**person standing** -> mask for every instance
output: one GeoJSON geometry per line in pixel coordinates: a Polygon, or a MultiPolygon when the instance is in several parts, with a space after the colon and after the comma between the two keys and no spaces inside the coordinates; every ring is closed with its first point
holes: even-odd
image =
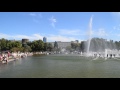
{"type": "Polygon", "coordinates": [[[8,52],[8,60],[10,56],[10,52],[8,52]]]}
{"type": "Polygon", "coordinates": [[[0,61],[2,61],[2,54],[0,54],[0,61]]]}

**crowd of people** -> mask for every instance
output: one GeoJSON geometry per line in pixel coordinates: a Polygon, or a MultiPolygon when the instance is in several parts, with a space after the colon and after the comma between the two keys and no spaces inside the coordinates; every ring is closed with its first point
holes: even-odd
{"type": "Polygon", "coordinates": [[[7,62],[10,56],[10,52],[6,52],[8,53],[1,53],[0,56],[0,61],[6,61],[7,62]]]}
{"type": "Polygon", "coordinates": [[[8,62],[8,60],[13,59],[21,58],[25,57],[30,56],[33,54],[31,53],[19,53],[21,52],[17,53],[11,53],[8,51],[9,52],[1,53],[0,56],[0,61],[4,61],[8,62]]]}

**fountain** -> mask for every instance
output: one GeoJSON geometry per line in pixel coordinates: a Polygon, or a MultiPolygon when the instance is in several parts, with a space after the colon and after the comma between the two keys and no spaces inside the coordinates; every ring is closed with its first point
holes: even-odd
{"type": "Polygon", "coordinates": [[[89,29],[90,27],[88,34],[89,36],[87,48],[87,56],[89,56],[89,51],[91,38],[92,32],[92,17],[90,18],[89,29]]]}
{"type": "Polygon", "coordinates": [[[73,52],[68,51],[68,53],[66,49],[62,49],[61,52],[62,54],[67,55],[69,54],[74,56],[75,55],[83,56],[85,57],[89,57],[86,59],[90,59],[92,56],[92,60],[97,60],[101,59],[104,60],[108,60],[109,58],[116,59],[117,57],[117,60],[120,56],[120,51],[118,50],[117,49],[116,44],[112,41],[114,40],[108,41],[107,40],[107,39],[100,38],[96,37],[98,38],[92,38],[92,32],[93,32],[92,28],[93,20],[93,16],[91,16],[90,19],[89,23],[87,37],[88,35],[88,39],[89,40],[83,41],[83,43],[81,43],[82,48],[81,51],[75,52],[77,51],[71,51],[73,52]]]}
{"type": "Polygon", "coordinates": [[[112,43],[110,43],[108,44],[112,47],[110,48],[108,48],[108,47],[105,40],[104,39],[102,43],[101,41],[102,45],[101,47],[96,39],[93,41],[95,41],[97,46],[98,46],[96,51],[92,50],[95,48],[94,44],[91,43],[92,37],[91,39],[92,33],[92,24],[93,16],[91,16],[89,24],[88,37],[88,39],[86,45],[86,53],[83,55],[86,57],[94,57],[93,61],[94,60],[96,60],[100,57],[104,58],[106,61],[108,58],[112,58],[116,59],[116,57],[120,57],[119,55],[120,51],[119,51],[116,49],[114,48],[116,47],[114,43],[112,46],[112,43]],[[90,49],[91,47],[91,51],[90,49]]]}

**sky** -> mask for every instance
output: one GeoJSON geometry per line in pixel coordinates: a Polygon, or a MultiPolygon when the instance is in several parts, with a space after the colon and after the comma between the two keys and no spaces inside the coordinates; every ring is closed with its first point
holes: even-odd
{"type": "Polygon", "coordinates": [[[22,38],[26,38],[32,41],[35,40],[39,40],[39,39],[43,40],[43,37],[46,37],[48,42],[61,41],[66,42],[78,40],[80,41],[87,40],[89,35],[90,25],[89,27],[90,21],[91,17],[92,18],[91,27],[92,31],[91,35],[91,39],[93,37],[103,38],[109,40],[120,41],[120,12],[0,12],[0,38],[4,38],[9,40],[13,40],[13,39],[17,40],[21,40],[22,38]]]}

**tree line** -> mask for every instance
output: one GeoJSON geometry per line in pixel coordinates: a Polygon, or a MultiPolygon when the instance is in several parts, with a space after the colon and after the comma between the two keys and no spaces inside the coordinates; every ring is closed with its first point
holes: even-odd
{"type": "MultiPolygon", "coordinates": [[[[13,41],[2,38],[1,40],[0,38],[0,51],[4,51],[8,50],[12,52],[19,52],[17,51],[24,52],[29,52],[44,51],[58,51],[62,50],[58,47],[58,43],[55,41],[53,46],[51,43],[44,43],[42,40],[30,41],[26,43],[22,44],[22,42],[17,41],[13,41]]],[[[92,38],[90,43],[90,47],[89,50],[92,51],[103,51],[105,49],[115,49],[120,50],[120,41],[112,41],[114,40],[107,41],[106,39],[100,38],[92,38]]],[[[83,41],[80,43],[71,43],[71,46],[67,46],[66,49],[67,51],[74,52],[72,51],[86,52],[87,47],[88,43],[88,41],[83,41]]]]}
{"type": "Polygon", "coordinates": [[[53,49],[53,47],[51,43],[44,43],[42,40],[30,41],[23,44],[22,43],[22,42],[17,41],[13,41],[2,38],[1,40],[0,38],[0,51],[4,51],[8,50],[12,52],[19,52],[17,51],[24,52],[28,52],[43,51],[52,51],[53,49]]]}

